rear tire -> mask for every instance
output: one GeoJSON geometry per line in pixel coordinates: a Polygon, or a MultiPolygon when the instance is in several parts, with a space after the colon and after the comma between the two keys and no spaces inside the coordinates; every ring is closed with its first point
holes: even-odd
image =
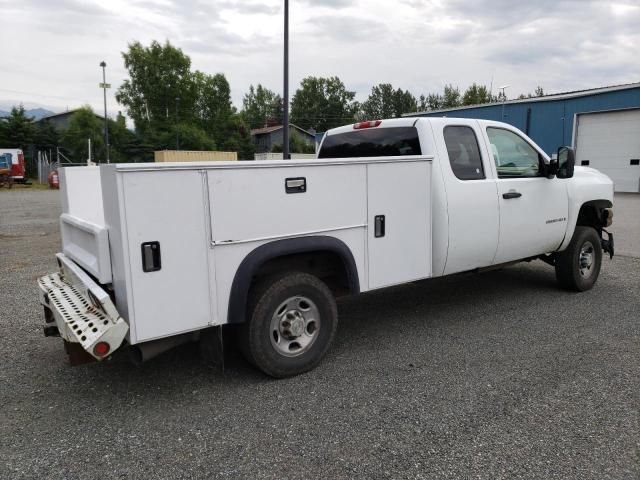
{"type": "Polygon", "coordinates": [[[555,268],[557,281],[561,287],[567,289],[575,291],[585,291],[591,289],[596,282],[600,272],[602,257],[602,252],[601,241],[597,231],[593,227],[577,226],[568,247],[562,252],[557,253],[555,257],[555,268]]]}
{"type": "Polygon", "coordinates": [[[335,335],[338,323],[337,308],[334,296],[324,282],[312,275],[304,273],[291,273],[280,276],[271,277],[254,287],[250,293],[249,308],[249,317],[242,327],[241,336],[241,348],[247,360],[268,375],[278,378],[293,376],[314,369],[326,354],[335,335]]]}

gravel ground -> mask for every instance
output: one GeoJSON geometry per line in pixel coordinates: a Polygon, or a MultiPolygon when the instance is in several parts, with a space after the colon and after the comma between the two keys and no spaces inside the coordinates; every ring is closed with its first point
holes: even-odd
{"type": "Polygon", "coordinates": [[[73,368],[64,365],[61,341],[43,337],[35,279],[55,268],[53,255],[59,247],[57,192],[16,189],[0,193],[0,324],[2,328],[0,382],[0,478],[447,478],[640,479],[640,326],[640,254],[633,255],[640,233],[637,221],[640,196],[624,196],[626,210],[615,212],[626,254],[604,262],[600,280],[592,291],[578,295],[557,290],[552,269],[538,261],[478,275],[463,275],[417,283],[347,299],[338,303],[341,320],[337,340],[325,361],[312,373],[286,380],[271,380],[248,366],[234,351],[229,351],[225,372],[202,365],[194,348],[187,345],[135,369],[124,358],[73,368]]]}

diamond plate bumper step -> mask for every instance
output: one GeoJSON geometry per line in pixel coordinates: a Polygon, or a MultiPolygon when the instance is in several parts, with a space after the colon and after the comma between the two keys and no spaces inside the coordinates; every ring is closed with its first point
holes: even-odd
{"type": "MultiPolygon", "coordinates": [[[[62,270],[39,278],[38,283],[41,293],[41,302],[51,313],[61,337],[68,343],[77,344],[95,359],[101,360],[109,355],[102,357],[94,353],[94,348],[97,343],[104,342],[109,344],[109,354],[113,353],[122,343],[128,331],[128,325],[123,318],[119,316],[108,294],[83,271],[69,259],[62,254],[57,254],[62,270]]],[[[45,314],[45,328],[51,329],[52,324],[50,315],[45,314]]]]}

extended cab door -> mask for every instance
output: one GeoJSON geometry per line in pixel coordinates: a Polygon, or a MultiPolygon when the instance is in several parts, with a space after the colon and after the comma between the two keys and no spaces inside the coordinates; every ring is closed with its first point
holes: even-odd
{"type": "Polygon", "coordinates": [[[492,156],[497,179],[498,200],[500,207],[500,232],[497,252],[493,263],[497,264],[534,256],[554,251],[560,246],[566,231],[568,208],[567,188],[565,180],[554,178],[550,179],[545,176],[544,159],[542,151],[520,131],[507,125],[482,122],[488,148],[492,156]]]}
{"type": "Polygon", "coordinates": [[[499,223],[499,213],[496,184],[490,164],[491,160],[485,148],[480,147],[485,144],[477,120],[451,119],[432,121],[440,166],[446,192],[446,205],[448,217],[448,245],[446,255],[446,262],[443,275],[491,265],[498,245],[499,223]]]}

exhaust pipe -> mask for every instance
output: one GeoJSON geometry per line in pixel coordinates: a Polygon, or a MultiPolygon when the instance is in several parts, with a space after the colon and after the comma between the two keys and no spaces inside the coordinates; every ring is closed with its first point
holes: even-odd
{"type": "Polygon", "coordinates": [[[139,367],[145,362],[177,346],[193,341],[197,341],[199,338],[199,332],[190,332],[190,333],[178,335],[160,339],[142,343],[131,346],[129,352],[132,363],[139,367]]]}

